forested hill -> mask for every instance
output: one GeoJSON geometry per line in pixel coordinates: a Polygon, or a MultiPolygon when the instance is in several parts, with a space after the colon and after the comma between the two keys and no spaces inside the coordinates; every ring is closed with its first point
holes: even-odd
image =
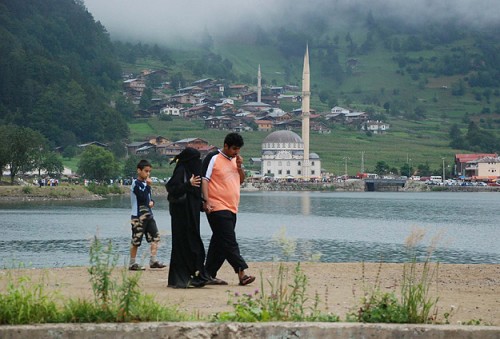
{"type": "Polygon", "coordinates": [[[110,141],[122,139],[128,135],[128,128],[124,118],[115,110],[109,104],[112,93],[116,93],[121,80],[121,68],[115,57],[108,34],[103,26],[96,22],[80,0],[0,0],[0,124],[13,124],[32,128],[39,131],[49,139],[54,146],[71,145],[91,140],[110,141]]]}

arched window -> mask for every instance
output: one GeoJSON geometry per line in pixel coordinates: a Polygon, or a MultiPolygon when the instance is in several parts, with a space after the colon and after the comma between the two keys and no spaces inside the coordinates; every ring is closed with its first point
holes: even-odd
{"type": "Polygon", "coordinates": [[[290,166],[290,161],[287,161],[286,165],[289,166],[290,166]]]}

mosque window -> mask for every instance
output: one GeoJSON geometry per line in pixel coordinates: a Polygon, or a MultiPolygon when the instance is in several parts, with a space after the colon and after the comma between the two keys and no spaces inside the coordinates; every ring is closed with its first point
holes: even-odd
{"type": "Polygon", "coordinates": [[[280,174],[282,174],[282,170],[278,170],[278,174],[282,175],[280,174]]]}
{"type": "Polygon", "coordinates": [[[286,165],[289,166],[290,166],[290,161],[287,161],[286,165]]]}
{"type": "Polygon", "coordinates": [[[301,175],[301,170],[298,170],[297,173],[299,175],[301,175]]]}
{"type": "Polygon", "coordinates": [[[315,174],[315,170],[311,170],[311,174],[314,175],[315,174]]]}
{"type": "Polygon", "coordinates": [[[313,167],[315,163],[314,162],[313,160],[311,164],[313,167]]]}
{"type": "Polygon", "coordinates": [[[282,162],[280,160],[278,163],[278,166],[282,166],[282,162]]]}
{"type": "Polygon", "coordinates": [[[287,175],[290,175],[290,170],[287,170],[287,175]]]}
{"type": "Polygon", "coordinates": [[[299,160],[298,165],[299,166],[301,166],[301,162],[299,160]]]}
{"type": "Polygon", "coordinates": [[[271,174],[271,170],[267,170],[267,174],[271,174]]]}

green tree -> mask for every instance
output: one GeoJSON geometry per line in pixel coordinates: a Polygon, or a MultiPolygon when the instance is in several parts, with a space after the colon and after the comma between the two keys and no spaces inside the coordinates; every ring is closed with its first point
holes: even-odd
{"type": "Polygon", "coordinates": [[[402,176],[403,175],[409,177],[411,177],[413,174],[413,167],[411,167],[408,163],[404,163],[400,168],[399,170],[402,176]]]}
{"type": "Polygon", "coordinates": [[[37,166],[38,171],[40,176],[42,171],[46,171],[50,177],[58,177],[63,173],[64,167],[62,161],[57,153],[51,151],[47,152],[42,150],[41,162],[37,166]]]}
{"type": "Polygon", "coordinates": [[[29,128],[14,126],[7,126],[4,137],[6,142],[5,146],[8,151],[7,162],[10,168],[10,172],[11,184],[14,184],[15,176],[19,173],[25,173],[36,168],[36,162],[39,157],[40,152],[47,146],[47,140],[42,134],[29,128]]]}
{"type": "Polygon", "coordinates": [[[135,155],[130,155],[126,160],[124,166],[123,172],[123,176],[126,178],[131,178],[136,176],[137,174],[137,165],[141,159],[140,157],[134,154],[135,155]]]}
{"type": "Polygon", "coordinates": [[[146,109],[150,107],[151,106],[151,102],[153,95],[152,89],[150,87],[146,87],[143,92],[140,99],[139,107],[143,109],[146,109]]]}
{"type": "Polygon", "coordinates": [[[461,132],[460,129],[457,124],[453,124],[450,128],[449,135],[451,139],[450,146],[451,147],[457,149],[465,148],[465,142],[461,132]]]}
{"type": "Polygon", "coordinates": [[[113,153],[101,147],[94,145],[89,145],[82,154],[78,166],[78,173],[87,179],[100,181],[100,182],[114,178],[119,175],[119,163],[115,159],[113,153]]]}
{"type": "Polygon", "coordinates": [[[381,175],[389,173],[390,169],[389,165],[384,161],[378,161],[376,164],[375,169],[376,170],[374,170],[376,174],[381,175]]]}
{"type": "Polygon", "coordinates": [[[9,162],[9,151],[7,141],[8,143],[8,137],[9,127],[7,126],[0,126],[0,182],[2,178],[2,174],[4,169],[9,162]]]}
{"type": "Polygon", "coordinates": [[[424,163],[426,164],[419,164],[417,167],[417,171],[418,175],[423,176],[430,176],[432,173],[430,166],[428,162],[424,163]]]}

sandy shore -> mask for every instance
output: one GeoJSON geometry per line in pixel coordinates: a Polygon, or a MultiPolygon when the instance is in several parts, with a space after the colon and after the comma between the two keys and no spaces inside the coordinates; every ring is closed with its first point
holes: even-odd
{"type": "MultiPolygon", "coordinates": [[[[500,265],[475,265],[465,264],[461,265],[441,264],[438,271],[437,283],[432,286],[431,291],[434,296],[439,296],[438,307],[438,320],[443,321],[443,314],[451,311],[450,324],[462,323],[480,319],[482,324],[500,325],[500,265]]],[[[321,304],[321,309],[339,315],[343,321],[346,314],[360,305],[359,301],[365,291],[372,287],[380,272],[380,286],[383,291],[399,291],[399,284],[402,274],[402,264],[380,264],[342,263],[302,263],[301,267],[308,279],[306,295],[312,300],[317,292],[321,304]]],[[[229,282],[229,286],[208,286],[198,289],[174,289],[166,287],[168,268],[159,270],[147,270],[142,273],[141,285],[145,292],[154,296],[157,301],[169,305],[176,305],[180,310],[205,316],[233,309],[227,305],[228,294],[241,293],[253,293],[257,290],[261,291],[261,281],[264,280],[264,290],[270,292],[270,287],[267,281],[276,281],[279,263],[251,263],[248,273],[255,274],[258,278],[253,284],[246,286],[239,286],[236,276],[226,263],[220,272],[219,277],[229,282]]],[[[68,267],[70,268],[0,270],[0,290],[5,291],[8,273],[13,277],[22,276],[30,276],[32,282],[40,282],[41,277],[45,277],[44,282],[47,291],[55,291],[64,297],[79,298],[92,298],[92,291],[86,267],[68,267]]],[[[286,263],[290,283],[296,263],[286,263]]],[[[114,271],[118,274],[121,268],[114,271]]]]}

